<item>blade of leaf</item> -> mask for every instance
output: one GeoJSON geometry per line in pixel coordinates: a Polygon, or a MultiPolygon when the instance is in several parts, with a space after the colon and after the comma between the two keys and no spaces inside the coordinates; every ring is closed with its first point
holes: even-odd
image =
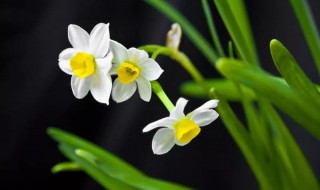
{"type": "Polygon", "coordinates": [[[320,39],[318,30],[314,20],[313,21],[312,13],[306,0],[290,0],[292,6],[294,10],[296,16],[298,20],[303,32],[316,64],[318,71],[319,74],[320,72],[320,39]]]}
{"type": "Polygon", "coordinates": [[[243,4],[242,0],[235,0],[231,1],[223,0],[213,0],[227,29],[236,47],[239,52],[242,59],[249,63],[257,65],[259,64],[259,62],[252,36],[251,31],[249,27],[249,23],[248,19],[246,15],[245,7],[243,4]]]}
{"type": "Polygon", "coordinates": [[[48,128],[48,134],[54,139],[61,143],[67,144],[70,146],[75,147],[75,152],[81,157],[86,159],[89,163],[95,162],[104,173],[113,178],[124,183],[136,188],[146,190],[161,190],[164,186],[168,189],[186,190],[191,189],[179,184],[171,182],[153,178],[147,176],[132,166],[118,158],[110,153],[95,145],[77,136],[59,129],[53,128],[48,128]]]}
{"type": "Polygon", "coordinates": [[[281,118],[271,104],[264,102],[262,108],[264,114],[268,119],[273,130],[274,136],[278,139],[275,143],[282,148],[283,151],[287,158],[286,157],[285,163],[291,163],[288,170],[294,170],[295,176],[298,177],[292,181],[299,183],[296,187],[298,189],[306,189],[315,190],[320,188],[318,182],[317,178],[299,146],[295,141],[290,132],[284,123],[281,118]]]}
{"type": "Polygon", "coordinates": [[[160,0],[146,0],[144,1],[151,5],[157,9],[174,22],[175,22],[179,23],[184,33],[189,39],[199,50],[207,59],[210,63],[214,64],[215,62],[218,58],[219,57],[215,51],[208,42],[192,25],[181,13],[165,1],[160,0]]]}
{"type": "Polygon", "coordinates": [[[79,164],[87,174],[97,181],[97,182],[105,188],[108,189],[121,190],[125,189],[132,190],[136,189],[126,184],[107,175],[94,165],[91,163],[83,159],[75,154],[75,148],[64,143],[60,143],[59,148],[62,153],[71,160],[79,164]]]}
{"type": "Polygon", "coordinates": [[[270,43],[270,48],[272,57],[274,62],[277,67],[278,70],[290,86],[294,89],[307,97],[312,98],[316,100],[320,100],[320,94],[315,85],[302,70],[292,55],[282,43],[277,40],[272,40],[270,43]]]}
{"type": "Polygon", "coordinates": [[[206,18],[209,29],[211,36],[212,39],[216,49],[217,49],[218,52],[220,57],[225,57],[225,55],[220,41],[218,36],[217,32],[212,15],[211,11],[209,6],[207,0],[202,0],[202,5],[206,18]]]}
{"type": "Polygon", "coordinates": [[[313,101],[304,98],[295,93],[291,88],[281,82],[258,68],[233,59],[223,58],[217,61],[217,68],[222,74],[231,79],[240,82],[245,85],[253,89],[257,93],[261,94],[263,96],[286,113],[293,119],[304,127],[312,134],[320,140],[320,118],[318,115],[318,111],[320,106],[313,101]]]}
{"type": "Polygon", "coordinates": [[[79,137],[75,135],[59,129],[55,128],[48,128],[47,133],[54,139],[59,142],[62,142],[70,145],[79,149],[82,149],[87,151],[93,154],[97,157],[102,161],[107,163],[111,163],[124,172],[129,173],[133,175],[144,175],[143,173],[129,164],[121,160],[114,155],[95,145],[86,140],[79,137]]]}
{"type": "MultiPolygon", "coordinates": [[[[204,81],[205,85],[206,85],[217,90],[221,96],[228,100],[229,101],[241,101],[242,97],[239,92],[236,86],[232,81],[225,79],[208,79],[204,81]]],[[[185,95],[200,98],[208,98],[208,92],[199,84],[193,81],[188,81],[183,83],[180,87],[180,91],[185,95]]],[[[243,85],[240,85],[243,94],[249,99],[250,99],[254,100],[256,97],[253,91],[249,88],[243,85]]]]}
{"type": "Polygon", "coordinates": [[[239,147],[256,177],[260,184],[262,189],[273,189],[272,186],[273,182],[269,180],[273,179],[270,174],[272,174],[264,159],[260,150],[255,145],[252,141],[251,137],[248,133],[245,128],[239,120],[227,102],[219,95],[215,98],[219,99],[219,105],[217,109],[220,116],[227,129],[239,147]]]}

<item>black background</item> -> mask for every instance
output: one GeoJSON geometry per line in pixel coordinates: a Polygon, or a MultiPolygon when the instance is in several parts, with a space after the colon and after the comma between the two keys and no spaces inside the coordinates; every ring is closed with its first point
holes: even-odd
{"type": "MultiPolygon", "coordinates": [[[[135,47],[145,44],[164,44],[166,33],[172,23],[158,12],[140,0],[98,1],[77,0],[17,1],[1,1],[1,58],[0,139],[0,189],[20,190],[89,189],[103,189],[82,172],[51,175],[50,167],[59,162],[66,160],[59,152],[54,141],[46,135],[46,129],[51,125],[70,131],[96,143],[134,165],[149,175],[178,182],[199,189],[258,189],[257,184],[241,153],[219,119],[204,129],[200,135],[186,147],[175,147],[167,154],[160,156],[152,155],[151,142],[154,132],[142,134],[142,128],[149,123],[168,115],[165,108],[154,95],[150,103],[145,103],[136,95],[128,101],[117,105],[113,100],[109,106],[97,103],[90,95],[79,101],[73,96],[70,86],[70,77],[59,69],[57,60],[60,52],[70,46],[67,36],[67,25],[77,24],[89,32],[99,22],[110,23],[111,38],[129,47],[135,47]]],[[[283,42],[295,56],[298,61],[315,82],[319,82],[313,62],[288,0],[264,0],[260,1],[246,1],[263,67],[278,76],[269,52],[269,43],[271,39],[276,38],[283,42]]],[[[180,84],[190,78],[178,64],[165,57],[157,60],[165,71],[159,79],[170,98],[175,102],[181,96],[178,89],[180,84]]],[[[319,176],[319,143],[300,127],[294,124],[290,119],[287,122],[319,176]]],[[[169,0],[169,2],[184,13],[210,41],[200,2],[195,0],[169,0]]],[[[180,49],[189,55],[199,69],[208,77],[219,77],[219,75],[184,36],[180,49]]],[[[214,7],[213,10],[219,33],[225,48],[229,38],[214,7]]],[[[313,0],[311,6],[318,25],[320,20],[319,1],[313,0]]],[[[193,99],[187,106],[186,111],[190,111],[206,101],[193,99]]],[[[241,110],[239,105],[234,104],[240,116],[241,110]]]]}

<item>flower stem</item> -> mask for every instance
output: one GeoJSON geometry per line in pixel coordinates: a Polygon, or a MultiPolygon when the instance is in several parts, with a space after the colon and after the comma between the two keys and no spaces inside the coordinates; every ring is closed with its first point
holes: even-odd
{"type": "Polygon", "coordinates": [[[151,81],[151,84],[153,92],[155,93],[167,109],[170,113],[173,110],[174,106],[174,105],[163,90],[159,82],[155,81],[151,81]]]}

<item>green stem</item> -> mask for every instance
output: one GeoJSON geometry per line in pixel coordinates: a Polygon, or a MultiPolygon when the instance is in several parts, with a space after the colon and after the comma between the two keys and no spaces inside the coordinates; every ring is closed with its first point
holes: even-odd
{"type": "Polygon", "coordinates": [[[165,106],[170,113],[173,110],[174,106],[174,105],[163,90],[159,82],[155,81],[151,81],[151,84],[153,92],[154,92],[165,106]]]}

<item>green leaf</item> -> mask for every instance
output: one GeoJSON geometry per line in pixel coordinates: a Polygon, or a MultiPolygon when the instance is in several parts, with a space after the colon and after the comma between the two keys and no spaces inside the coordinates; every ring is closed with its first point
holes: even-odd
{"type": "Polygon", "coordinates": [[[121,190],[125,189],[132,190],[136,189],[126,184],[107,175],[96,166],[89,161],[86,160],[82,158],[75,154],[75,148],[69,145],[64,143],[60,143],[59,148],[62,153],[71,160],[75,162],[81,166],[85,172],[98,182],[102,186],[107,189],[121,190]]]}
{"type": "MultiPolygon", "coordinates": [[[[241,101],[243,98],[241,94],[239,92],[236,85],[231,81],[227,79],[208,79],[204,81],[205,85],[218,91],[220,95],[229,101],[241,101]]],[[[208,92],[203,87],[203,86],[193,81],[188,81],[183,83],[180,87],[180,91],[185,95],[200,98],[208,98],[209,96],[208,92]]],[[[245,95],[247,99],[252,99],[252,100],[256,99],[256,97],[253,91],[249,88],[243,85],[240,85],[241,90],[243,94],[244,95],[245,95]]]]}
{"type": "Polygon", "coordinates": [[[221,57],[225,57],[225,55],[220,41],[218,36],[217,32],[212,15],[210,8],[208,4],[207,0],[202,0],[202,4],[203,10],[205,14],[207,22],[211,36],[212,39],[216,49],[217,49],[220,56],[221,57]]]}
{"type": "Polygon", "coordinates": [[[164,0],[145,0],[146,2],[154,7],[160,11],[171,20],[175,22],[179,23],[183,31],[183,32],[189,39],[199,50],[207,59],[207,60],[213,64],[214,64],[218,57],[217,53],[215,51],[212,47],[207,41],[197,30],[179,11],[174,8],[164,0]]]}
{"type": "Polygon", "coordinates": [[[81,171],[81,167],[77,163],[73,162],[62,162],[57,164],[51,168],[51,172],[55,174],[56,173],[68,171],[81,171]]]}
{"type": "Polygon", "coordinates": [[[217,108],[219,115],[226,127],[229,132],[239,147],[256,177],[260,184],[262,189],[273,189],[272,186],[273,185],[271,172],[268,166],[263,157],[263,152],[255,145],[257,144],[252,143],[252,139],[245,127],[244,127],[235,114],[225,99],[218,94],[217,99],[219,99],[219,105],[217,108]]]}
{"type": "Polygon", "coordinates": [[[139,189],[148,190],[159,190],[163,188],[168,189],[186,190],[190,188],[174,183],[149,177],[144,174],[137,169],[117,157],[97,146],[77,136],[59,129],[53,128],[49,128],[48,133],[52,138],[61,143],[65,144],[74,148],[75,155],[85,161],[92,165],[93,164],[97,166],[97,168],[105,174],[120,182],[139,189]]]}
{"type": "Polygon", "coordinates": [[[320,109],[320,106],[312,100],[308,99],[302,97],[294,91],[289,87],[260,69],[252,66],[243,62],[232,59],[223,58],[217,61],[217,68],[222,74],[231,79],[241,83],[253,89],[257,93],[264,97],[286,113],[293,119],[304,127],[312,134],[320,140],[320,118],[318,114],[318,110],[320,109]]]}
{"type": "Polygon", "coordinates": [[[316,63],[317,68],[319,73],[320,73],[320,40],[319,33],[316,26],[315,22],[313,19],[311,9],[310,9],[306,0],[290,0],[292,6],[294,10],[296,17],[297,17],[307,42],[310,49],[313,57],[316,63]]]}
{"type": "Polygon", "coordinates": [[[283,160],[283,166],[287,168],[288,173],[287,176],[291,176],[292,180],[288,183],[294,183],[296,189],[306,189],[315,190],[320,188],[318,184],[317,178],[308,162],[303,153],[297,144],[286,126],[274,108],[269,103],[265,102],[261,105],[263,114],[267,117],[273,133],[273,139],[275,144],[278,149],[283,160]]]}
{"type": "Polygon", "coordinates": [[[270,48],[273,60],[278,70],[287,82],[293,89],[309,98],[312,98],[316,100],[320,100],[320,95],[314,83],[312,83],[308,77],[303,71],[298,64],[294,58],[291,54],[282,43],[277,40],[272,40],[270,44],[270,48]]]}
{"type": "Polygon", "coordinates": [[[55,128],[48,128],[47,132],[52,138],[61,143],[62,142],[66,144],[68,144],[76,148],[85,150],[93,154],[97,157],[102,161],[108,163],[113,163],[116,167],[120,169],[124,172],[129,173],[133,175],[144,175],[144,174],[129,164],[121,160],[114,155],[93,144],[88,141],[81,138],[75,135],[59,129],[55,128]]]}
{"type": "Polygon", "coordinates": [[[236,47],[239,52],[242,59],[249,63],[258,65],[259,62],[256,50],[251,31],[248,18],[246,12],[245,6],[242,0],[213,0],[227,29],[236,47]]]}

